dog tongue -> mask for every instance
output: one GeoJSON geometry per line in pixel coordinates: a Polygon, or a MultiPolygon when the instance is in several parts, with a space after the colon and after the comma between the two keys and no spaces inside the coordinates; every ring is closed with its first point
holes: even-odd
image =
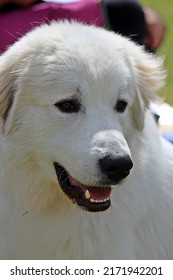
{"type": "Polygon", "coordinates": [[[88,198],[92,198],[96,200],[104,200],[110,197],[111,191],[111,186],[93,186],[89,186],[81,184],[80,182],[70,176],[69,175],[69,179],[72,186],[74,186],[73,185],[81,188],[88,198]]]}
{"type": "Polygon", "coordinates": [[[108,198],[109,196],[110,198],[111,191],[111,187],[109,186],[105,186],[93,187],[91,186],[87,188],[91,196],[91,198],[95,199],[96,200],[103,200],[108,198]]]}

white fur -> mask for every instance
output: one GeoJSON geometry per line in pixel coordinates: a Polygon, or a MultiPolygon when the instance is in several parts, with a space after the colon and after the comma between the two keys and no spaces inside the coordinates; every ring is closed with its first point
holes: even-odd
{"type": "Polygon", "coordinates": [[[156,99],[155,91],[162,85],[164,74],[161,68],[161,61],[144,52],[142,48],[120,36],[96,27],[89,27],[73,22],[54,22],[49,25],[44,25],[31,32],[11,47],[0,57],[0,107],[2,123],[2,132],[0,138],[0,259],[173,259],[173,146],[159,137],[156,125],[148,108],[150,101],[156,99]],[[110,147],[115,151],[121,149],[132,157],[134,166],[129,176],[120,184],[113,187],[111,198],[112,205],[106,212],[92,213],[80,209],[69,200],[60,189],[53,165],[54,160],[63,165],[73,177],[87,185],[97,185],[101,175],[96,163],[101,155],[105,155],[110,147]],[[53,104],[75,95],[82,103],[82,109],[76,114],[63,114],[53,104]],[[128,106],[124,113],[117,113],[114,106],[119,98],[127,100],[128,106]]]}

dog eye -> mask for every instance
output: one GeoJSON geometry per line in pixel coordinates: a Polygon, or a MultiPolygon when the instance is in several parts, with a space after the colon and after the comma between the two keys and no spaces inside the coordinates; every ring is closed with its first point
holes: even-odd
{"type": "Polygon", "coordinates": [[[116,104],[114,109],[118,112],[121,113],[123,113],[125,110],[127,106],[127,102],[124,100],[118,100],[116,104]]]}
{"type": "Polygon", "coordinates": [[[76,100],[65,100],[60,102],[59,102],[55,104],[55,108],[56,106],[61,112],[68,113],[77,113],[80,109],[80,103],[76,100]]]}

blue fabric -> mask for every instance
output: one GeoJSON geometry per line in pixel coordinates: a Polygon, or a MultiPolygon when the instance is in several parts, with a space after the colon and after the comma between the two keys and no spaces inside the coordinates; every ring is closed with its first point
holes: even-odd
{"type": "Polygon", "coordinates": [[[173,133],[171,132],[167,132],[162,134],[164,138],[173,144],[173,133]]]}

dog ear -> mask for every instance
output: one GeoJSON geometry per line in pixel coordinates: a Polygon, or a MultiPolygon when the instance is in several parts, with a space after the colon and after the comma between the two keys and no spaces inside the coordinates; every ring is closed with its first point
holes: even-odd
{"type": "Polygon", "coordinates": [[[13,123],[12,118],[13,120],[12,115],[14,115],[15,110],[15,106],[17,102],[17,93],[19,86],[20,88],[20,83],[19,79],[21,75],[22,72],[24,71],[27,60],[28,55],[24,54],[18,54],[17,52],[11,51],[10,52],[11,47],[9,50],[0,57],[0,121],[2,125],[2,132],[7,135],[10,131],[12,127],[13,123]]]}
{"type": "Polygon", "coordinates": [[[145,107],[144,101],[143,100],[138,89],[136,89],[136,96],[135,101],[132,107],[133,118],[135,123],[136,128],[140,131],[142,131],[142,130],[144,126],[145,107]]]}
{"type": "Polygon", "coordinates": [[[136,126],[138,130],[142,130],[144,125],[144,118],[145,110],[150,107],[150,103],[153,102],[160,102],[161,98],[157,95],[156,94],[158,90],[162,88],[165,82],[166,73],[163,69],[163,59],[159,58],[156,58],[153,54],[147,53],[140,47],[137,47],[137,49],[138,53],[134,54],[134,58],[135,62],[134,62],[136,82],[136,98],[133,107],[133,113],[136,126]]]}

